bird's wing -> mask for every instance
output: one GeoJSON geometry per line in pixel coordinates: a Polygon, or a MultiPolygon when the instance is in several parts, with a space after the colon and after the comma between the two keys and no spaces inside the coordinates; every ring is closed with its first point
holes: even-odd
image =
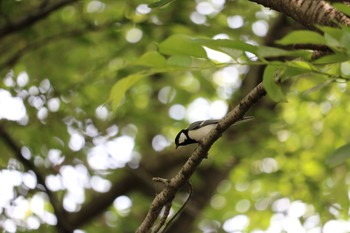
{"type": "Polygon", "coordinates": [[[191,124],[190,125],[188,128],[188,130],[194,130],[204,126],[213,124],[217,124],[219,120],[215,119],[211,120],[199,121],[194,122],[191,124]]]}
{"type": "Polygon", "coordinates": [[[234,125],[235,125],[249,121],[254,119],[254,117],[252,116],[244,116],[244,117],[235,122],[234,125]]]}
{"type": "MultiPolygon", "coordinates": [[[[192,123],[187,129],[190,130],[194,130],[204,126],[214,124],[216,124],[220,121],[217,119],[213,119],[211,120],[197,121],[192,123]]],[[[252,120],[255,118],[252,116],[245,116],[239,120],[235,123],[235,125],[241,123],[252,120]]]]}

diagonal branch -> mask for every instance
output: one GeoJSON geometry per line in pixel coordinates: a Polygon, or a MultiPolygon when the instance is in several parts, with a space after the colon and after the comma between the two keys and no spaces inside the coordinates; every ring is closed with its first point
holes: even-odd
{"type": "Polygon", "coordinates": [[[315,29],[315,25],[337,26],[341,24],[350,26],[350,18],[332,6],[331,4],[324,0],[280,0],[276,1],[266,0],[248,0],[260,4],[264,6],[280,12],[283,14],[288,16],[307,27],[315,29]]]}
{"type": "Polygon", "coordinates": [[[73,232],[73,229],[69,226],[67,225],[67,221],[65,221],[63,214],[62,208],[58,205],[58,202],[56,198],[53,193],[49,190],[45,183],[45,177],[39,172],[37,168],[31,161],[26,159],[22,154],[20,146],[17,145],[15,141],[1,125],[0,128],[0,137],[5,144],[13,151],[14,155],[26,168],[27,169],[33,171],[36,176],[38,184],[39,184],[43,187],[45,191],[48,196],[54,210],[55,214],[57,218],[57,227],[61,233],[69,233],[73,232]]]}
{"type": "Polygon", "coordinates": [[[190,157],[176,176],[169,180],[168,184],[161,193],[156,196],[152,203],[149,211],[144,220],[136,231],[138,233],[146,233],[150,232],[162,209],[169,201],[173,199],[176,193],[182,186],[186,184],[191,176],[202,161],[202,160],[206,158],[209,150],[214,143],[222,134],[226,130],[234,123],[243,117],[246,112],[261,98],[266,94],[266,92],[261,82],[246,96],[241,101],[238,105],[221,120],[216,128],[211,130],[210,132],[195,149],[190,157]]]}
{"type": "Polygon", "coordinates": [[[41,48],[48,45],[48,44],[63,40],[74,38],[80,36],[81,36],[85,33],[90,32],[95,32],[103,30],[111,26],[116,22],[112,21],[101,25],[96,26],[87,24],[84,28],[72,29],[74,30],[67,31],[57,34],[48,36],[37,40],[32,42],[29,42],[25,47],[17,49],[17,51],[4,61],[0,65],[0,69],[2,69],[13,66],[17,61],[30,51],[33,51],[41,48]]]}
{"type": "Polygon", "coordinates": [[[4,28],[0,28],[0,39],[7,35],[23,29],[30,26],[34,24],[38,21],[45,18],[46,17],[51,13],[59,9],[64,6],[75,2],[79,0],[59,0],[61,1],[56,1],[52,4],[50,5],[48,4],[41,7],[27,16],[24,17],[20,19],[14,23],[10,23],[5,26],[4,28]]]}

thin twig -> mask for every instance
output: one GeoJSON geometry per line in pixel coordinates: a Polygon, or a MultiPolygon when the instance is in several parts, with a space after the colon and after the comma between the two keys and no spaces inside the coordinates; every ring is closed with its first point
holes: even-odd
{"type": "MultiPolygon", "coordinates": [[[[162,229],[161,233],[164,233],[166,230],[177,216],[179,215],[188,203],[191,197],[192,197],[193,189],[192,185],[190,181],[188,181],[189,190],[188,195],[188,196],[185,201],[181,206],[179,210],[170,218],[166,224],[165,224],[166,220],[167,219],[170,212],[171,206],[172,206],[172,202],[169,202],[169,203],[165,205],[165,209],[162,217],[157,227],[153,232],[154,233],[158,233],[160,229],[164,226],[163,231],[162,229]]],[[[158,178],[153,178],[153,180],[159,182],[159,181],[165,184],[169,181],[166,179],[161,178],[157,177],[158,178]]]]}
{"type": "Polygon", "coordinates": [[[188,203],[192,196],[193,192],[193,187],[190,181],[188,181],[189,190],[188,195],[188,196],[185,201],[180,208],[174,215],[167,223],[162,231],[162,233],[164,233],[166,230],[177,216],[180,214],[188,203]]]}
{"type": "Polygon", "coordinates": [[[170,202],[165,205],[165,206],[163,215],[159,222],[159,223],[157,227],[153,232],[154,233],[158,233],[160,229],[164,226],[165,223],[167,218],[168,218],[171,208],[172,204],[172,202],[170,202]]]}

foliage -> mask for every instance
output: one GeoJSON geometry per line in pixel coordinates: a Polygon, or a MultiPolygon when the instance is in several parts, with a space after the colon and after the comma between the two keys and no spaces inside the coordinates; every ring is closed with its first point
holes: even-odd
{"type": "MultiPolygon", "coordinates": [[[[0,127],[1,135],[0,178],[4,194],[0,199],[0,225],[6,232],[31,231],[53,232],[58,219],[49,195],[45,192],[44,185],[55,195],[71,225],[86,232],[133,232],[144,217],[154,196],[162,187],[151,182],[153,176],[172,177],[183,163],[193,147],[174,150],[173,140],[177,132],[193,121],[211,118],[220,118],[246,94],[250,84],[262,81],[269,96],[250,113],[256,117],[255,122],[230,129],[210,150],[209,157],[192,179],[194,190],[194,203],[208,192],[208,199],[194,210],[194,232],[222,232],[264,230],[280,227],[281,232],[289,227],[280,222],[291,221],[301,230],[324,229],[334,219],[339,225],[348,215],[349,156],[350,152],[347,119],[350,110],[347,83],[349,78],[350,28],[318,26],[319,32],[307,30],[295,30],[275,39],[277,45],[265,45],[264,39],[269,35],[255,28],[274,30],[271,25],[280,19],[275,13],[248,1],[180,1],[164,0],[151,3],[139,0],[127,1],[92,1],[84,0],[65,5],[41,20],[11,34],[0,35],[0,74],[4,77],[0,87],[0,127]],[[205,189],[216,173],[223,175],[216,178],[213,190],[205,189]],[[34,165],[34,170],[21,163],[21,155],[34,165]],[[37,173],[45,177],[45,184],[38,184],[37,173]],[[314,57],[313,49],[323,51],[322,56],[314,57]],[[262,73],[254,72],[261,67],[265,67],[262,73]],[[239,160],[238,164],[232,164],[233,158],[239,160]],[[15,143],[11,148],[9,137],[15,143]]],[[[1,29],[36,10],[45,9],[45,1],[1,1],[1,29]]],[[[337,7],[345,13],[348,9],[342,5],[337,7]]],[[[175,207],[183,201],[177,197],[175,207]]]]}

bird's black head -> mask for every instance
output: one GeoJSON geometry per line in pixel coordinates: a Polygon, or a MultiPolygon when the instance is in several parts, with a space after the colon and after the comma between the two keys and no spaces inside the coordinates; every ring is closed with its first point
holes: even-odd
{"type": "Polygon", "coordinates": [[[177,135],[175,139],[175,144],[177,149],[179,146],[183,146],[194,143],[197,143],[197,141],[190,139],[188,135],[188,129],[182,129],[177,135]]]}

